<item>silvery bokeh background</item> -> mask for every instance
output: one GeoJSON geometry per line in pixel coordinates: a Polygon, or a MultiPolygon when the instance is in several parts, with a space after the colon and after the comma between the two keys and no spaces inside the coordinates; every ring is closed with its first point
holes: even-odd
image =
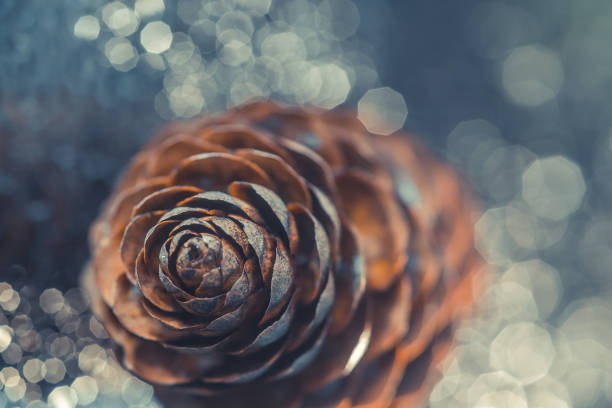
{"type": "Polygon", "coordinates": [[[492,266],[495,277],[476,316],[458,332],[457,352],[440,367],[445,374],[430,398],[430,407],[607,407],[612,405],[612,140],[612,3],[605,0],[533,0],[529,1],[327,0],[55,0],[53,6],[32,1],[1,0],[0,17],[0,407],[159,407],[150,387],[119,369],[105,347],[106,333],[91,315],[78,288],[77,275],[87,258],[86,231],[122,166],[164,121],[223,109],[257,96],[328,107],[353,106],[366,127],[382,137],[402,127],[417,133],[436,151],[456,164],[471,180],[482,199],[483,211],[476,225],[479,250],[492,266]]]}

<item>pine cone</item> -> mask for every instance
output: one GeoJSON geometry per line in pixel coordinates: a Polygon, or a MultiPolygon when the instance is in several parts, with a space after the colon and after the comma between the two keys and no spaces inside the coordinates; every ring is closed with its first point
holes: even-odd
{"type": "Polygon", "coordinates": [[[436,378],[435,365],[447,352],[457,320],[471,306],[477,281],[481,278],[482,262],[474,249],[470,198],[454,172],[408,135],[381,137],[369,134],[351,114],[255,102],[218,115],[171,126],[134,158],[91,230],[92,261],[83,276],[98,316],[116,344],[119,359],[126,368],[157,387],[158,394],[171,407],[413,407],[422,403],[436,378]]]}

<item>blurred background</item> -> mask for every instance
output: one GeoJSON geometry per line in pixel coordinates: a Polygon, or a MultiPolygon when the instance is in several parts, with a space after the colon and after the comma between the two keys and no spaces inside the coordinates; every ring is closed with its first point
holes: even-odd
{"type": "Polygon", "coordinates": [[[476,315],[458,333],[456,353],[442,364],[444,375],[430,397],[430,407],[580,408],[612,406],[612,48],[612,3],[607,0],[456,1],[400,0],[55,0],[52,6],[33,1],[1,0],[0,15],[0,407],[159,407],[149,386],[123,372],[109,356],[104,330],[91,316],[78,286],[78,275],[88,256],[86,232],[123,165],[165,121],[224,109],[257,96],[325,107],[353,107],[368,130],[384,135],[403,128],[418,134],[431,148],[454,163],[470,178],[481,198],[483,210],[476,225],[478,247],[497,275],[476,315]]]}

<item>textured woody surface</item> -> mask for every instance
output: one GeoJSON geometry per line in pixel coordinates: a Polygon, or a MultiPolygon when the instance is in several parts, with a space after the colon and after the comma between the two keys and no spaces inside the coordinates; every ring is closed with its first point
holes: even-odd
{"type": "Polygon", "coordinates": [[[267,102],[256,102],[195,121],[171,125],[133,159],[91,230],[92,261],[83,276],[96,313],[117,345],[119,360],[133,373],[158,386],[158,393],[168,406],[222,407],[397,407],[420,406],[437,377],[435,365],[448,351],[456,322],[471,306],[483,264],[473,247],[471,203],[467,191],[450,167],[437,161],[425,148],[407,135],[371,136],[350,114],[283,106],[267,102]]]}

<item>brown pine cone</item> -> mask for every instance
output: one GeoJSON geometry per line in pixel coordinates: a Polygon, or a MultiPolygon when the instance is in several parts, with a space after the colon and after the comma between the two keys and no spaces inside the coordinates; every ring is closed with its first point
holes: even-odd
{"type": "Polygon", "coordinates": [[[171,407],[412,407],[421,405],[436,378],[435,364],[446,354],[457,319],[471,307],[483,264],[474,249],[470,199],[455,173],[408,135],[382,137],[369,134],[355,117],[347,113],[284,106],[268,102],[256,102],[190,122],[172,125],[134,158],[91,231],[92,261],[84,276],[97,314],[116,344],[120,361],[128,370],[157,386],[158,395],[171,407]]]}

